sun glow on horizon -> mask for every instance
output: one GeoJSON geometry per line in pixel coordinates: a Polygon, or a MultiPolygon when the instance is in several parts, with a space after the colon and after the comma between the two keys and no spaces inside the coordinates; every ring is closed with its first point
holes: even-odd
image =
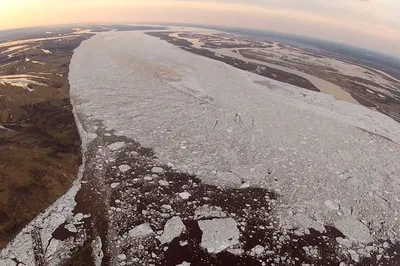
{"type": "Polygon", "coordinates": [[[0,5],[0,29],[60,24],[123,22],[166,22],[217,25],[270,30],[288,33],[292,33],[353,44],[360,44],[368,48],[381,49],[400,55],[400,20],[397,16],[400,6],[392,0],[382,0],[378,3],[386,8],[376,8],[376,2],[370,1],[351,1],[339,0],[334,3],[317,0],[292,1],[288,0],[276,0],[262,1],[258,0],[240,1],[204,1],[176,0],[172,1],[152,0],[145,1],[141,0],[73,0],[69,1],[53,0],[8,0],[0,5]],[[385,40],[379,43],[375,40],[379,39],[385,40]]]}

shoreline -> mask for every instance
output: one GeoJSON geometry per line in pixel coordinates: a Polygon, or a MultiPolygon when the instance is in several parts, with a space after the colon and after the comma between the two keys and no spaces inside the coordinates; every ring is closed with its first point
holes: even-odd
{"type": "Polygon", "coordinates": [[[26,73],[32,73],[43,82],[39,84],[27,84],[29,90],[8,84],[0,85],[0,89],[10,100],[4,102],[4,108],[0,110],[0,123],[5,130],[0,129],[1,142],[0,151],[3,155],[0,163],[2,170],[3,193],[0,199],[3,204],[0,208],[0,248],[2,248],[28,224],[38,215],[44,211],[70,188],[75,180],[81,160],[81,139],[74,119],[73,110],[69,95],[70,84],[68,78],[69,66],[73,51],[84,40],[90,38],[92,34],[74,36],[65,40],[62,36],[45,39],[39,44],[30,40],[26,41],[29,50],[22,52],[24,57],[18,55],[8,59],[8,66],[1,68],[0,72],[11,76],[22,76],[26,73]],[[39,47],[53,50],[53,53],[43,53],[39,47]],[[46,62],[39,65],[31,62],[36,60],[46,62]]]}

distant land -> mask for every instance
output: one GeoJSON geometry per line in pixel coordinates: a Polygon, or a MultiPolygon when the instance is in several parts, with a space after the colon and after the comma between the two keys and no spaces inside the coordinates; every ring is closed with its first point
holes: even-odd
{"type": "Polygon", "coordinates": [[[400,78],[400,58],[380,51],[375,51],[368,49],[349,45],[337,42],[334,42],[321,39],[291,34],[282,33],[266,30],[218,26],[194,24],[188,24],[160,23],[156,25],[167,25],[191,27],[205,28],[219,30],[236,34],[269,38],[270,39],[283,40],[298,45],[306,46],[311,50],[323,50],[333,55],[343,55],[354,59],[353,63],[358,63],[380,70],[397,78],[400,78]]]}

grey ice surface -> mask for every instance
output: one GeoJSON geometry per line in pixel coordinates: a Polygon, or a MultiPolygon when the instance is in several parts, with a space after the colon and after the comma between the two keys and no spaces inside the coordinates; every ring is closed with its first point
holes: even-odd
{"type": "Polygon", "coordinates": [[[227,218],[225,219],[201,220],[197,222],[203,234],[201,242],[201,247],[205,249],[210,253],[218,253],[232,246],[239,244],[239,238],[240,234],[235,220],[231,218],[227,218]]]}
{"type": "Polygon", "coordinates": [[[365,107],[335,100],[329,95],[309,91],[252,74],[213,60],[186,52],[166,42],[139,32],[112,32],[99,34],[84,42],[75,50],[70,67],[71,96],[74,100],[76,112],[92,119],[101,119],[106,127],[115,130],[115,134],[130,137],[145,147],[153,148],[161,164],[173,163],[175,169],[195,174],[205,182],[222,186],[239,187],[243,184],[275,190],[281,197],[277,212],[284,227],[312,225],[323,231],[323,225],[330,224],[350,216],[357,221],[365,220],[372,232],[380,237],[396,237],[400,229],[399,215],[400,203],[400,124],[382,114],[365,107]],[[382,228],[381,220],[386,221],[382,228]]]}

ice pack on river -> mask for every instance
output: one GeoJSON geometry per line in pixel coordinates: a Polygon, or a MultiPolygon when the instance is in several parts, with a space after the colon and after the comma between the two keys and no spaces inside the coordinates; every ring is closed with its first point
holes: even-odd
{"type": "MultiPolygon", "coordinates": [[[[80,177],[70,192],[53,205],[44,216],[39,217],[15,239],[15,243],[36,231],[31,228],[53,224],[52,229],[40,231],[45,256],[52,266],[73,253],[71,247],[90,245],[99,266],[104,259],[111,265],[212,265],[214,260],[251,265],[300,265],[311,260],[318,265],[322,261],[362,263],[363,259],[392,256],[400,227],[400,124],[378,112],[359,105],[337,100],[327,94],[307,90],[237,69],[223,63],[185,51],[176,46],[141,32],[109,32],[100,33],[85,41],[75,50],[70,67],[71,96],[84,143],[84,164],[80,177]],[[202,263],[191,261],[196,256],[202,263]]],[[[11,245],[0,254],[13,254],[20,262],[34,255],[27,243],[25,249],[11,245]]]]}

